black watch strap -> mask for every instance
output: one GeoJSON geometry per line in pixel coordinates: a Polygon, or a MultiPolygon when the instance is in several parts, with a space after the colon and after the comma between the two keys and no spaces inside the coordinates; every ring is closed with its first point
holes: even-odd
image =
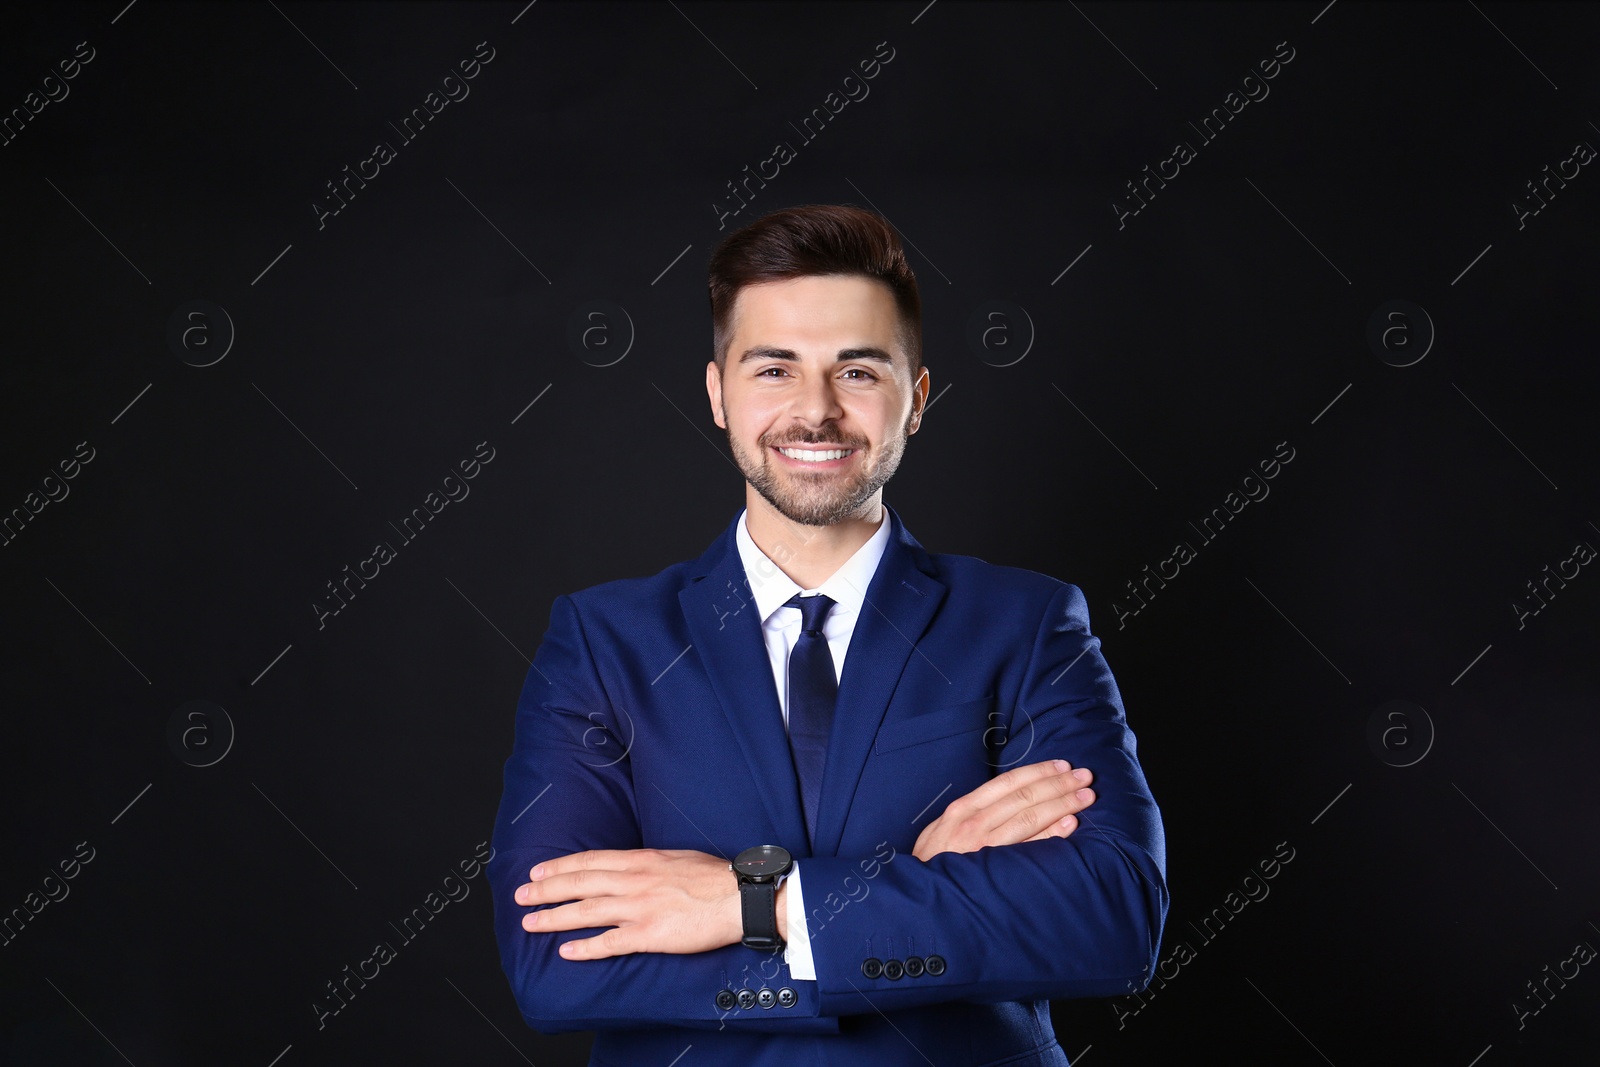
{"type": "Polygon", "coordinates": [[[779,936],[776,914],[776,901],[778,885],[777,880],[765,883],[740,882],[741,907],[744,936],[742,943],[748,947],[776,951],[784,949],[784,942],[779,936]]]}

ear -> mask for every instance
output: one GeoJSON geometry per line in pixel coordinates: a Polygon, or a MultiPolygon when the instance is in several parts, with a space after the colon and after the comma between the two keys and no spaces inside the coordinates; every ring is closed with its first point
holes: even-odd
{"type": "Polygon", "coordinates": [[[930,378],[928,369],[924,366],[921,370],[920,375],[912,390],[913,411],[907,431],[907,435],[914,434],[919,429],[929,390],[930,378]]]}
{"type": "Polygon", "coordinates": [[[722,399],[721,376],[717,363],[713,360],[708,362],[706,370],[706,385],[713,418],[719,428],[728,429],[722,417],[722,399]]]}

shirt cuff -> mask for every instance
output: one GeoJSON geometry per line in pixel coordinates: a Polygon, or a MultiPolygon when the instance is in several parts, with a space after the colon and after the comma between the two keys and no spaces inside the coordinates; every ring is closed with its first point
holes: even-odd
{"type": "Polygon", "coordinates": [[[817,980],[806,921],[806,915],[800,876],[800,866],[797,862],[785,879],[789,887],[786,904],[787,935],[783,958],[789,968],[791,978],[797,980],[817,980]]]}

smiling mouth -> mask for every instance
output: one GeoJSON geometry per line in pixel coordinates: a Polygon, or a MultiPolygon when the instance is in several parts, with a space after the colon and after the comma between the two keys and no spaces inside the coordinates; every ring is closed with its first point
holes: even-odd
{"type": "Polygon", "coordinates": [[[817,468],[827,468],[840,465],[853,456],[856,450],[842,447],[819,448],[790,446],[776,446],[772,449],[795,465],[817,468]]]}

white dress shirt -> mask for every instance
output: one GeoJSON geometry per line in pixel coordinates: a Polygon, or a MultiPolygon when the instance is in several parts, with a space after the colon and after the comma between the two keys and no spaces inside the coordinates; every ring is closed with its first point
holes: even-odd
{"type": "MultiPolygon", "coordinates": [[[[865,594],[885,550],[891,528],[886,510],[876,532],[842,565],[816,589],[803,590],[755,544],[746,527],[746,513],[742,512],[737,523],[736,541],[757,610],[775,682],[779,704],[787,730],[788,718],[787,698],[788,658],[800,631],[802,618],[799,608],[785,605],[797,592],[804,595],[825,594],[836,602],[823,622],[823,632],[833,659],[837,679],[842,677],[846,651],[865,603],[865,594]]],[[[783,958],[795,980],[816,980],[806,921],[800,874],[801,863],[797,861],[787,879],[791,883],[785,911],[788,935],[783,958]]],[[[774,550],[784,556],[780,545],[774,550]]]]}

